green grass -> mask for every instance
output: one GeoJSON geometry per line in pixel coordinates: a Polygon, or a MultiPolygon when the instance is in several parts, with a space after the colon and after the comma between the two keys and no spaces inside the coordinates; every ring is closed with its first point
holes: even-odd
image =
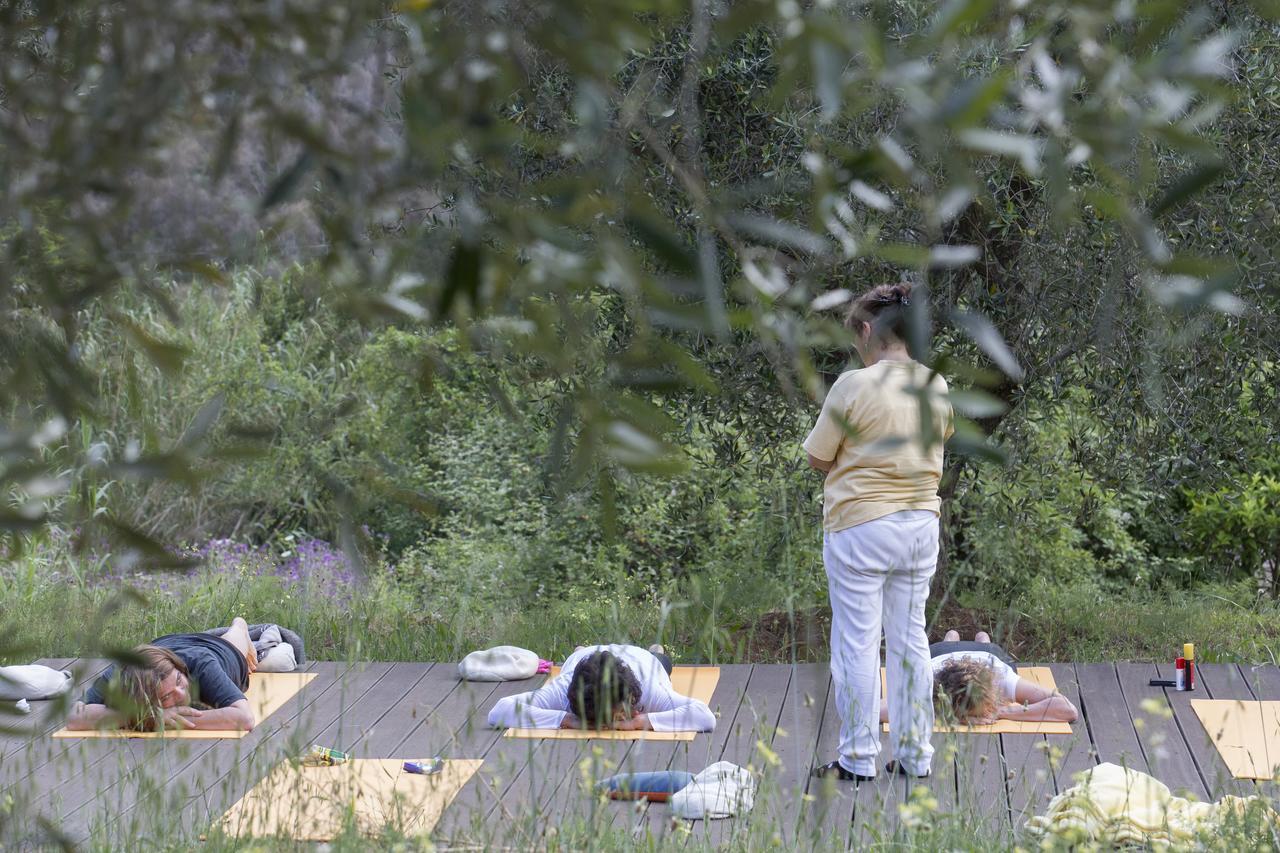
{"type": "MultiPolygon", "coordinates": [[[[313,659],[453,661],[473,649],[506,643],[532,648],[545,657],[562,658],[580,643],[602,641],[663,642],[689,662],[826,660],[829,623],[825,603],[791,604],[766,594],[753,601],[749,590],[732,592],[717,584],[692,584],[672,591],[670,601],[657,596],[639,600],[607,589],[566,597],[513,592],[511,599],[406,589],[380,569],[358,583],[350,601],[335,601],[326,592],[247,572],[135,579],[132,584],[104,585],[86,577],[50,573],[19,563],[0,573],[0,662],[28,662],[36,658],[88,656],[167,633],[202,630],[228,623],[233,615],[290,626],[303,633],[313,659]]],[[[966,597],[931,607],[934,639],[951,626],[966,636],[983,627],[1024,661],[1172,660],[1184,642],[1195,642],[1202,662],[1276,663],[1280,658],[1280,606],[1252,592],[1248,584],[1166,592],[1104,592],[1086,585],[1055,588],[1045,583],[1019,600],[1000,605],[966,597]]]]}
{"type": "Polygon", "coordinates": [[[1214,584],[1191,590],[1147,591],[1105,591],[1091,585],[1057,586],[1042,582],[1024,597],[1005,606],[967,599],[946,608],[943,614],[963,623],[994,626],[993,637],[1002,641],[1020,660],[1101,662],[1123,660],[1168,662],[1180,654],[1183,643],[1196,642],[1198,659],[1207,663],[1280,664],[1280,605],[1268,597],[1258,595],[1251,582],[1230,585],[1214,584]]]}

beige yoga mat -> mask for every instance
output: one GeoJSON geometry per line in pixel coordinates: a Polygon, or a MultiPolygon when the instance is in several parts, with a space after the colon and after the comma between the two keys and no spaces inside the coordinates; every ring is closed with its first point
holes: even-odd
{"type": "MultiPolygon", "coordinates": [[[[1069,735],[1073,733],[1070,724],[1062,721],[1041,721],[1037,722],[1000,720],[991,725],[963,726],[947,726],[935,720],[934,733],[1015,734],[1058,734],[1069,735]]],[[[1056,683],[1050,667],[1020,667],[1016,670],[1019,676],[1050,690],[1056,690],[1056,683]]],[[[886,678],[885,669],[881,668],[882,696],[885,692],[886,678]]],[[[889,731],[889,724],[882,724],[883,731],[889,731]]]]}
{"type": "MultiPolygon", "coordinates": [[[[281,707],[315,677],[317,673],[303,672],[287,673],[255,673],[250,676],[246,698],[255,716],[256,723],[260,724],[281,707]]],[[[242,738],[248,733],[242,730],[169,730],[162,732],[142,732],[119,729],[73,731],[63,727],[52,736],[58,738],[169,738],[202,739],[242,738]]]]}
{"type": "MultiPolygon", "coordinates": [[[[689,732],[623,731],[605,730],[512,728],[506,731],[504,737],[581,740],[588,739],[675,741],[692,741],[697,733],[689,732]]],[[[672,686],[675,692],[701,701],[709,705],[721,673],[718,666],[674,666],[671,675],[672,686]]],[[[559,675],[560,667],[552,667],[549,673],[549,679],[559,675]]]]}
{"type": "Polygon", "coordinates": [[[1273,780],[1276,765],[1280,763],[1280,701],[1215,700],[1193,699],[1190,704],[1235,779],[1273,780]]]}
{"type": "Polygon", "coordinates": [[[408,836],[426,836],[433,830],[445,808],[482,764],[482,759],[447,760],[441,773],[426,775],[403,772],[403,759],[354,759],[339,765],[314,767],[287,760],[281,763],[223,815],[220,825],[225,834],[235,837],[282,837],[300,841],[320,842],[335,839],[351,820],[361,836],[376,837],[389,828],[408,836]]]}

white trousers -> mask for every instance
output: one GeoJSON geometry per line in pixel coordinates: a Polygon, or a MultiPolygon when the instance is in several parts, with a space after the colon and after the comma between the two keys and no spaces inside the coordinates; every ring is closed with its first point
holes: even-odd
{"type": "Polygon", "coordinates": [[[925,624],[925,607],[939,552],[939,523],[936,514],[926,511],[902,511],[850,528],[824,534],[824,558],[832,610],[831,671],[841,723],[839,761],[847,771],[873,777],[880,746],[880,646],[882,627],[885,638],[890,736],[894,757],[909,774],[922,775],[929,772],[933,750],[930,740],[933,726],[932,675],[925,624]]]}

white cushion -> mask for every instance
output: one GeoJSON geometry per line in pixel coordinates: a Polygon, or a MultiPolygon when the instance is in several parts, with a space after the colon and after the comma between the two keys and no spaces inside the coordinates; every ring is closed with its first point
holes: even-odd
{"type": "Polygon", "coordinates": [[[461,679],[475,681],[495,681],[518,680],[529,678],[537,674],[539,662],[538,655],[531,651],[513,646],[499,646],[489,649],[470,653],[457,665],[461,679]]]}
{"type": "Polygon", "coordinates": [[[267,673],[275,673],[292,672],[297,667],[294,649],[292,645],[283,642],[269,650],[258,660],[257,671],[267,673]]]}
{"type": "Polygon", "coordinates": [[[41,665],[19,665],[15,666],[0,667],[0,700],[14,701],[23,699],[34,700],[46,699],[66,693],[72,686],[73,677],[70,672],[57,670],[41,665]]]}
{"type": "Polygon", "coordinates": [[[749,812],[754,804],[755,781],[750,771],[728,762],[721,761],[711,765],[695,776],[693,782],[671,796],[669,803],[672,812],[678,817],[690,820],[725,818],[749,812]]]}

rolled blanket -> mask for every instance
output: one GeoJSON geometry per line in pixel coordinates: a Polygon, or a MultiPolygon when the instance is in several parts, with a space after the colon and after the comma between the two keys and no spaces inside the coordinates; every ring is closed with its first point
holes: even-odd
{"type": "Polygon", "coordinates": [[[673,795],[686,787],[694,781],[694,774],[682,771],[649,771],[617,774],[602,780],[596,784],[597,790],[605,791],[610,799],[632,800],[643,799],[653,802],[666,802],[673,795]]]}
{"type": "Polygon", "coordinates": [[[464,680],[479,681],[497,681],[520,680],[532,677],[540,672],[541,661],[535,652],[513,646],[498,646],[489,649],[469,653],[458,665],[459,676],[464,680]]]}
{"type": "Polygon", "coordinates": [[[753,808],[756,783],[750,771],[729,762],[722,761],[713,764],[694,776],[693,781],[672,796],[669,802],[674,815],[688,820],[725,818],[748,812],[753,808]]]}
{"type": "MultiPolygon", "coordinates": [[[[259,670],[266,672],[280,672],[289,671],[306,662],[303,640],[297,633],[285,627],[269,623],[249,625],[249,633],[259,659],[259,670]],[[294,665],[288,669],[264,669],[261,664],[270,657],[271,651],[284,643],[291,647],[294,665]]],[[[221,636],[229,630],[229,626],[212,629],[204,632],[214,636],[221,636]]],[[[286,660],[284,654],[278,654],[275,659],[281,664],[286,660]]]]}
{"type": "Polygon", "coordinates": [[[65,693],[70,690],[73,682],[73,675],[67,670],[56,670],[46,666],[34,664],[0,667],[0,701],[39,700],[51,698],[65,693]]]}

